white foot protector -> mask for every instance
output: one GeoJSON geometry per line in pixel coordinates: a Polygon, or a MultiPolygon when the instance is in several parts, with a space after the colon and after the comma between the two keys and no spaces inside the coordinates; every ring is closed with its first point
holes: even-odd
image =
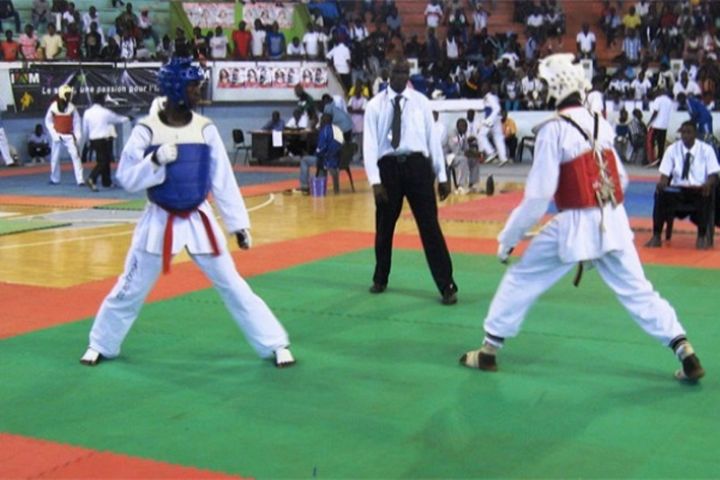
{"type": "Polygon", "coordinates": [[[296,362],[292,354],[288,348],[285,347],[275,350],[275,367],[282,368],[289,367],[295,364],[296,362]]]}
{"type": "Polygon", "coordinates": [[[81,358],[79,363],[90,366],[94,366],[98,364],[102,358],[101,353],[89,347],[88,348],[84,355],[81,358]]]}

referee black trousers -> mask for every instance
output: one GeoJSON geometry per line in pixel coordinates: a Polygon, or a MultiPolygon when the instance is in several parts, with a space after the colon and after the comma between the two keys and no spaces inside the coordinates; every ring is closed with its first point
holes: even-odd
{"type": "Polygon", "coordinates": [[[89,178],[95,183],[99,175],[101,177],[102,185],[109,188],[112,184],[110,166],[112,159],[113,138],[109,137],[90,141],[91,148],[96,152],[96,165],[90,173],[89,178]]]}
{"type": "Polygon", "coordinates": [[[387,156],[380,159],[378,165],[382,184],[387,191],[388,201],[379,203],[376,199],[376,232],[375,243],[376,265],[373,280],[374,284],[387,285],[390,272],[394,230],[402,208],[404,198],[407,198],[418,227],[427,261],[437,287],[441,293],[448,288],[457,291],[452,275],[452,264],[448,249],[438,221],[437,207],[434,189],[435,176],[430,160],[418,153],[406,156],[394,157],[387,156]]]}

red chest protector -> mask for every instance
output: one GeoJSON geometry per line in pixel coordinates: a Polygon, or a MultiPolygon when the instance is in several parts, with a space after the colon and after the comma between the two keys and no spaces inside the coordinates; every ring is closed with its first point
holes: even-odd
{"type": "MultiPolygon", "coordinates": [[[[622,203],[624,198],[614,151],[610,148],[596,152],[591,148],[570,161],[561,164],[558,186],[554,198],[558,210],[579,209],[599,207],[609,203],[615,205],[622,203]]],[[[561,118],[574,126],[592,146],[597,139],[599,119],[596,113],[593,139],[575,122],[568,116],[560,115],[561,118]]]]}

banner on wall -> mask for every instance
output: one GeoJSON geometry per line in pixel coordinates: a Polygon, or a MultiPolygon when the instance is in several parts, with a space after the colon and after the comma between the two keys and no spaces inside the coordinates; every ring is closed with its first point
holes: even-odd
{"type": "Polygon", "coordinates": [[[293,16],[294,6],[290,1],[286,4],[266,3],[246,3],[243,7],[243,20],[250,26],[254,25],[255,20],[259,19],[263,24],[270,25],[277,21],[281,30],[291,28],[293,16]]]}
{"type": "Polygon", "coordinates": [[[267,62],[225,62],[216,64],[213,70],[213,100],[222,101],[244,101],[243,93],[251,89],[291,89],[300,84],[307,89],[322,89],[328,87],[328,66],[322,62],[307,63],[267,62]]]}
{"type": "Polygon", "coordinates": [[[9,73],[15,104],[18,112],[44,112],[57,94],[59,86],[66,84],[72,85],[74,89],[73,103],[80,108],[89,107],[94,95],[100,93],[106,93],[111,105],[118,107],[147,107],[159,93],[156,83],[157,68],[148,67],[134,68],[117,68],[113,65],[83,66],[73,65],[36,65],[26,69],[11,69],[9,73]]]}
{"type": "Polygon", "coordinates": [[[218,25],[224,29],[228,29],[232,30],[235,26],[235,7],[234,3],[217,3],[183,2],[183,8],[190,22],[193,27],[199,27],[202,29],[215,29],[218,25]]]}

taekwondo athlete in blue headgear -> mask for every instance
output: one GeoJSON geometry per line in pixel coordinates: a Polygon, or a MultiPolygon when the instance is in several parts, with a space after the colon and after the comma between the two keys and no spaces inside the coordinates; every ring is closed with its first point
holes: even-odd
{"type": "Polygon", "coordinates": [[[83,364],[94,365],[104,358],[116,358],[119,354],[122,343],[134,322],[146,297],[162,271],[168,272],[172,256],[185,249],[214,284],[233,318],[260,357],[273,357],[276,367],[286,367],[294,364],[286,331],[262,299],[253,292],[236,270],[222,231],[207,200],[208,193],[212,193],[215,203],[228,231],[234,233],[242,250],[251,246],[249,217],[221,137],[211,120],[192,111],[201,97],[202,70],[192,64],[190,59],[174,58],[157,74],[160,93],[167,98],[161,108],[155,109],[135,126],[122,153],[116,176],[120,184],[129,192],[147,191],[149,202],[135,230],[123,273],[102,304],[91,329],[89,348],[80,360],[83,364]]]}

